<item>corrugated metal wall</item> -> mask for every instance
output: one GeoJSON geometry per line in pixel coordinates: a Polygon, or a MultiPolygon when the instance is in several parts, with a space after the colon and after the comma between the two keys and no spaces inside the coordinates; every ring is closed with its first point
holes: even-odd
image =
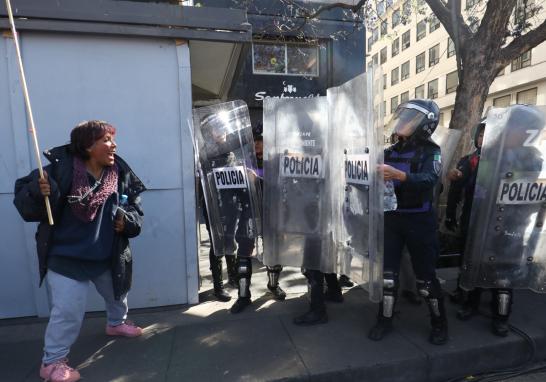
{"type": "MultiPolygon", "coordinates": [[[[191,77],[188,45],[171,39],[165,39],[37,33],[24,32],[21,37],[23,59],[40,143],[43,149],[69,142],[70,129],[80,121],[87,119],[105,119],[117,127],[118,153],[127,161],[149,189],[143,196],[145,223],[143,233],[132,242],[134,257],[133,289],[129,297],[130,308],[147,307],[196,302],[198,297],[193,152],[187,121],[191,116],[191,77]]],[[[0,41],[0,318],[40,315],[47,315],[49,306],[45,286],[39,290],[34,239],[35,225],[23,222],[12,205],[14,181],[35,166],[28,132],[22,92],[20,86],[13,43],[9,36],[4,35],[0,41]]],[[[87,310],[103,310],[102,300],[92,287],[87,310]]]]}

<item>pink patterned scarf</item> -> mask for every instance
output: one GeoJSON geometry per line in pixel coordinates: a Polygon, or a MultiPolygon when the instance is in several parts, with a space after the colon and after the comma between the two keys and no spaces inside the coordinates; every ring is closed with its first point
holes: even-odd
{"type": "Polygon", "coordinates": [[[71,194],[68,198],[73,214],[84,222],[89,222],[93,221],[100,206],[115,192],[117,192],[118,184],[118,169],[116,164],[110,167],[105,167],[101,178],[92,188],[89,184],[89,175],[84,161],[74,156],[73,167],[73,179],[72,183],[71,194]]]}

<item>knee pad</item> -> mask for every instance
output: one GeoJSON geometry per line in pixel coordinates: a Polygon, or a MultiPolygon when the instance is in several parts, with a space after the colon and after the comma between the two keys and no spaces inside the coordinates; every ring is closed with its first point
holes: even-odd
{"type": "Polygon", "coordinates": [[[394,272],[390,271],[385,271],[383,277],[383,308],[382,315],[387,318],[391,318],[393,316],[394,306],[396,301],[396,297],[398,285],[398,274],[394,272]]]}
{"type": "Polygon", "coordinates": [[[425,281],[421,280],[417,280],[416,286],[419,293],[423,298],[427,299],[442,299],[443,297],[441,288],[437,279],[429,280],[425,281]]]}
{"type": "Polygon", "coordinates": [[[268,274],[269,273],[277,273],[277,274],[281,272],[283,268],[281,265],[276,265],[274,266],[266,266],[268,274]]]}
{"type": "Polygon", "coordinates": [[[244,278],[248,278],[251,276],[252,272],[252,264],[250,258],[238,258],[237,271],[239,277],[244,278]]]}
{"type": "Polygon", "coordinates": [[[510,313],[512,300],[511,295],[511,291],[502,289],[495,292],[496,296],[497,310],[498,315],[503,316],[508,316],[510,313]]]}

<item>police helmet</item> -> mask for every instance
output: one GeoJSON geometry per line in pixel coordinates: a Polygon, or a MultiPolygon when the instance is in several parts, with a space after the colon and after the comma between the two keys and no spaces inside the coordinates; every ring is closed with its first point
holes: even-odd
{"type": "Polygon", "coordinates": [[[390,131],[395,135],[409,138],[410,137],[425,140],[429,138],[435,130],[439,121],[439,108],[434,101],[427,99],[413,99],[398,106],[387,128],[390,131]]]}
{"type": "Polygon", "coordinates": [[[528,146],[539,138],[539,134],[529,134],[530,131],[540,131],[545,127],[546,119],[544,113],[538,108],[531,105],[518,104],[508,107],[509,113],[507,122],[506,139],[515,144],[521,144],[525,141],[528,146]]]}

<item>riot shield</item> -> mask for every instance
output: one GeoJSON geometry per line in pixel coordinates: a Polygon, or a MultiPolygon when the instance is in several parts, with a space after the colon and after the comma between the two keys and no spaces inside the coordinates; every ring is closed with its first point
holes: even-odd
{"type": "Polygon", "coordinates": [[[193,113],[194,136],[202,187],[208,215],[212,243],[215,255],[219,256],[235,254],[237,249],[246,248],[243,252],[239,251],[238,255],[245,256],[255,247],[259,256],[261,250],[258,244],[258,239],[262,231],[261,208],[261,187],[255,170],[257,169],[252,130],[247,106],[242,100],[195,109],[193,113]]]}
{"type": "Polygon", "coordinates": [[[468,235],[461,278],[462,286],[467,289],[475,287],[532,289],[537,292],[545,292],[546,274],[546,232],[544,226],[544,221],[546,210],[546,172],[545,157],[546,151],[545,106],[515,105],[507,108],[497,108],[490,110],[487,116],[487,128],[485,132],[474,195],[468,235]]]}
{"type": "Polygon", "coordinates": [[[439,220],[443,220],[445,207],[445,203],[441,203],[447,196],[447,189],[450,182],[447,178],[449,169],[456,167],[453,163],[454,157],[459,145],[462,135],[462,131],[460,130],[450,129],[439,125],[431,137],[431,139],[441,148],[442,166],[442,170],[440,174],[440,180],[434,190],[434,203],[439,216],[439,220]]]}
{"type": "Polygon", "coordinates": [[[263,261],[265,265],[281,265],[301,267],[330,273],[335,272],[335,262],[332,256],[332,236],[329,229],[331,203],[327,181],[328,173],[328,105],[326,97],[303,99],[277,99],[269,98],[264,101],[264,252],[263,261]]]}
{"type": "Polygon", "coordinates": [[[336,88],[328,89],[327,93],[330,109],[330,155],[331,161],[329,183],[332,190],[333,206],[332,228],[334,233],[334,248],[337,264],[337,273],[348,275],[354,281],[362,285],[369,292],[371,301],[380,301],[382,293],[383,269],[383,190],[384,186],[382,177],[377,171],[377,166],[383,163],[383,130],[379,120],[379,110],[381,95],[373,85],[380,85],[380,74],[373,70],[369,71],[336,88]]]}

